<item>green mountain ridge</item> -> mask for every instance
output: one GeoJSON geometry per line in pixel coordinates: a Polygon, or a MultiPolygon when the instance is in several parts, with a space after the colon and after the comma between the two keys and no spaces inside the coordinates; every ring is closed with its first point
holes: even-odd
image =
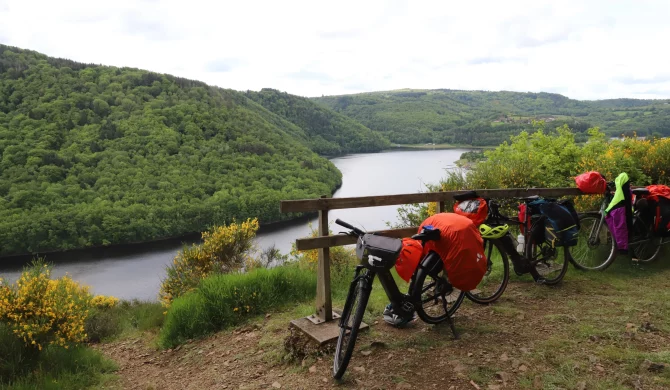
{"type": "Polygon", "coordinates": [[[308,146],[317,153],[324,155],[337,155],[345,153],[377,152],[390,147],[390,142],[380,134],[364,126],[358,122],[344,115],[338,113],[308,99],[269,88],[264,88],[259,92],[247,91],[245,95],[270,111],[286,119],[305,131],[308,146]]]}
{"type": "Polygon", "coordinates": [[[659,100],[613,99],[594,101],[583,101],[571,99],[554,93],[468,91],[444,89],[424,90],[405,89],[397,90],[313,98],[311,99],[353,119],[374,130],[382,132],[393,142],[403,144],[412,144],[429,142],[480,145],[497,145],[524,130],[532,130],[532,120],[546,120],[553,128],[567,123],[577,134],[577,139],[586,140],[585,130],[592,126],[598,126],[609,134],[615,135],[636,133],[641,136],[670,136],[670,100],[659,100]]]}
{"type": "Polygon", "coordinates": [[[135,69],[84,64],[48,57],[37,52],[0,45],[0,255],[27,253],[146,241],[201,231],[212,225],[258,216],[261,222],[277,221],[290,217],[279,213],[279,201],[283,199],[307,198],[332,193],[341,183],[341,174],[332,163],[308,149],[309,140],[302,129],[247,98],[244,93],[209,86],[201,82],[135,69]]]}

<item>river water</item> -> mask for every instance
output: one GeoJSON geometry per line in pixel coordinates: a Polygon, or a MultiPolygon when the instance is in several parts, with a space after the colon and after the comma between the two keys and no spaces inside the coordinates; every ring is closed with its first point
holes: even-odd
{"type": "MultiPolygon", "coordinates": [[[[53,275],[58,277],[67,273],[75,280],[90,286],[95,294],[112,295],[122,299],[155,300],[162,279],[165,275],[165,266],[170,263],[183,245],[195,242],[197,238],[174,240],[127,246],[76,251],[49,255],[47,261],[54,263],[53,275]]],[[[343,197],[402,194],[425,191],[425,184],[436,183],[445,176],[445,169],[453,168],[455,162],[465,150],[455,149],[440,150],[397,150],[379,153],[356,154],[330,159],[343,174],[342,187],[332,196],[343,197]]],[[[341,230],[334,222],[337,217],[367,230],[377,230],[387,228],[386,223],[397,221],[397,205],[365,208],[334,210],[328,213],[332,231],[337,232],[341,230]]],[[[316,226],[316,218],[302,220],[261,229],[257,237],[257,244],[261,249],[273,245],[283,253],[289,253],[293,242],[298,238],[309,236],[309,222],[316,226]]],[[[19,274],[25,259],[14,261],[0,260],[0,277],[14,280],[19,274]]]]}

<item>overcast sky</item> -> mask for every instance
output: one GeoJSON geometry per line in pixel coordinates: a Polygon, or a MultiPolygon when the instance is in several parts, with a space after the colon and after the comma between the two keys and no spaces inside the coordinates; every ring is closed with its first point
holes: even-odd
{"type": "Polygon", "coordinates": [[[670,1],[505,1],[394,1],[346,0],[310,1],[272,0],[202,1],[116,0],[56,1],[0,0],[0,42],[86,63],[136,67],[198,80],[226,88],[258,90],[266,86],[306,97],[406,88],[436,88],[557,92],[576,99],[628,98],[670,98],[670,1]]]}

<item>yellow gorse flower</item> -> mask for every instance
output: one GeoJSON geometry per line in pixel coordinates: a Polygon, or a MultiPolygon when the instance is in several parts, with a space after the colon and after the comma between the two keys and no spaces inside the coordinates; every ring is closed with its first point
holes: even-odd
{"type": "Polygon", "coordinates": [[[203,243],[185,248],[175,257],[172,263],[167,269],[168,276],[162,283],[159,295],[164,306],[169,306],[173,299],[182,295],[196,287],[200,280],[214,273],[226,273],[240,269],[249,260],[247,252],[251,250],[253,245],[253,240],[259,227],[258,219],[249,219],[242,223],[234,222],[228,225],[214,227],[209,231],[202,233],[203,243]]]}
{"type": "Polygon", "coordinates": [[[80,285],[67,276],[54,280],[50,279],[51,271],[46,265],[39,264],[23,272],[17,281],[11,285],[0,283],[0,320],[8,324],[13,333],[28,346],[41,350],[46,345],[58,345],[66,348],[71,343],[83,342],[86,337],[84,325],[91,303],[91,295],[88,288],[80,285]]]}

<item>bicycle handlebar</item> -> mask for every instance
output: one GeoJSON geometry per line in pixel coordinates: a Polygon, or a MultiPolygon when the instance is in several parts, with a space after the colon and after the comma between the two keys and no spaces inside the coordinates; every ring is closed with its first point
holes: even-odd
{"type": "Polygon", "coordinates": [[[365,232],[344,221],[343,221],[338,218],[338,219],[335,220],[335,223],[339,225],[349,229],[353,231],[357,236],[361,236],[365,234],[365,232]]]}

